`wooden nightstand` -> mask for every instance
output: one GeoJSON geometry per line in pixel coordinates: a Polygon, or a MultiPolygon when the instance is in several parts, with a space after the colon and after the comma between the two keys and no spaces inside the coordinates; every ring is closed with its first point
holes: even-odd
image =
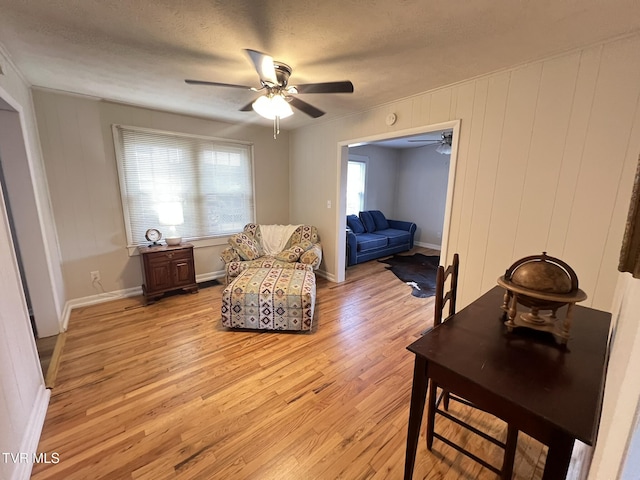
{"type": "Polygon", "coordinates": [[[196,293],[198,288],[195,278],[195,269],[193,253],[193,245],[186,243],[173,246],[163,245],[138,247],[141,259],[144,279],[142,287],[144,296],[147,303],[152,303],[167,292],[181,289],[187,292],[196,293]]]}

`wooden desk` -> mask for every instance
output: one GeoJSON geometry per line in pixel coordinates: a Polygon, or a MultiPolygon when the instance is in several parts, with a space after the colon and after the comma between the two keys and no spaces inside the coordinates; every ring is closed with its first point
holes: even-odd
{"type": "MultiPolygon", "coordinates": [[[[405,480],[412,478],[428,383],[442,385],[488,411],[549,447],[543,480],[558,480],[566,477],[575,438],[591,446],[595,440],[600,416],[605,373],[609,330],[611,314],[576,305],[571,336],[565,349],[545,332],[521,329],[508,333],[503,323],[501,308],[504,289],[495,287],[447,321],[426,334],[407,348],[416,355],[415,361],[405,463],[405,480]]],[[[429,388],[429,408],[435,408],[435,388],[429,388]]]]}

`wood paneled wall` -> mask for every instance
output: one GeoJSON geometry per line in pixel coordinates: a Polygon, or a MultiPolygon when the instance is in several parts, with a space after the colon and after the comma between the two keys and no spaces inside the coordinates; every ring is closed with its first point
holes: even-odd
{"type": "Polygon", "coordinates": [[[635,35],[478,78],[394,102],[363,113],[306,127],[291,133],[292,180],[291,221],[307,221],[318,225],[325,238],[337,238],[336,243],[325,242],[325,265],[330,275],[336,275],[339,236],[337,219],[342,213],[334,209],[319,208],[329,199],[336,201],[340,198],[339,142],[396,133],[460,118],[461,124],[449,240],[448,254],[461,253],[461,301],[463,305],[490,288],[509,265],[521,257],[545,251],[568,262],[577,271],[581,287],[590,295],[585,304],[609,311],[617,278],[617,261],[635,166],[640,147],[640,36],[635,35]],[[302,178],[315,178],[315,191],[299,187],[302,178]],[[399,119],[393,127],[386,126],[384,118],[393,111],[399,119]]]}

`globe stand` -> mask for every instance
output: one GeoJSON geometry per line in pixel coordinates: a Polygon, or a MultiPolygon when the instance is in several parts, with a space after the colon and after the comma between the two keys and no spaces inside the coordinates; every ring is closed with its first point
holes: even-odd
{"type": "Polygon", "coordinates": [[[540,316],[538,308],[532,308],[530,313],[524,313],[520,315],[520,319],[524,322],[529,325],[544,326],[550,325],[554,325],[557,318],[555,312],[545,315],[540,316]]]}
{"type": "Polygon", "coordinates": [[[507,319],[504,323],[510,333],[516,328],[523,327],[551,333],[559,343],[566,345],[570,336],[574,306],[576,302],[584,301],[587,297],[585,292],[578,288],[578,281],[575,272],[565,263],[558,259],[547,256],[545,251],[543,254],[524,258],[513,264],[496,282],[505,289],[505,293],[502,308],[507,319]],[[566,316],[561,321],[557,316],[557,311],[567,304],[566,316]],[[529,312],[518,314],[518,305],[530,308],[529,312]],[[550,311],[550,313],[541,315],[539,311],[550,311]]]}

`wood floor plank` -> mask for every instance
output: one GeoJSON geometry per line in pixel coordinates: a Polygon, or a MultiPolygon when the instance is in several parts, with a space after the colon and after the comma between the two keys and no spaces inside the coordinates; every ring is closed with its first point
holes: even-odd
{"type": "MultiPolygon", "coordinates": [[[[389,479],[402,477],[414,356],[405,349],[432,324],[433,298],[419,299],[380,262],[374,261],[348,268],[346,281],[339,285],[318,277],[315,325],[311,333],[232,331],[220,326],[222,284],[201,289],[196,294],[172,295],[146,307],[141,298],[121,299],[73,310],[38,451],[59,454],[61,463],[33,465],[33,480],[117,479],[278,480],[389,479]]],[[[436,440],[432,453],[427,451],[423,432],[420,438],[414,478],[495,479],[495,475],[436,440]]],[[[526,480],[540,478],[546,453],[541,444],[527,437],[518,446],[515,478],[526,480]]],[[[464,411],[464,405],[459,413],[499,432],[505,427],[482,414],[464,411]]],[[[499,463],[500,449],[486,448],[474,438],[462,439],[499,463]]],[[[466,435],[455,425],[443,425],[448,434],[466,435]]],[[[432,254],[436,252],[417,248],[421,253],[432,254]]]]}

